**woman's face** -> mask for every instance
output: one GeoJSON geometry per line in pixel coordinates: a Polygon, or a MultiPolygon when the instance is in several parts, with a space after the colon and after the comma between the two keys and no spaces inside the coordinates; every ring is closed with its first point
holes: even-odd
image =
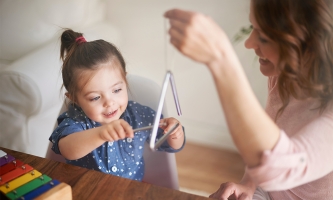
{"type": "Polygon", "coordinates": [[[249,19],[253,27],[253,29],[249,37],[245,42],[245,47],[249,49],[254,49],[254,50],[256,54],[259,58],[260,68],[261,73],[266,76],[273,76],[278,74],[277,66],[279,57],[278,46],[278,44],[270,39],[263,33],[256,20],[254,14],[253,6],[251,0],[251,6],[249,19]]]}

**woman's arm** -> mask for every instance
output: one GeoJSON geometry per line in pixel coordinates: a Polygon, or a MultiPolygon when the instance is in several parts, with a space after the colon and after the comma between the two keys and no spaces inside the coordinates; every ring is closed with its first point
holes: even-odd
{"type": "Polygon", "coordinates": [[[171,37],[170,41],[180,52],[192,59],[207,65],[212,74],[215,83],[230,132],[234,142],[243,158],[246,164],[250,167],[258,165],[263,151],[273,149],[279,138],[279,129],[276,125],[265,112],[257,100],[248,82],[241,65],[236,55],[228,38],[225,34],[213,20],[202,14],[174,9],[165,13],[165,17],[169,18],[171,26],[169,32],[171,37]]]}

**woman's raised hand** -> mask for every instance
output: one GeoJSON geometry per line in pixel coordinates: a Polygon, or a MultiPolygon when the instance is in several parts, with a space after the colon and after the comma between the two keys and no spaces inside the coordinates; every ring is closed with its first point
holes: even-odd
{"type": "Polygon", "coordinates": [[[203,14],[194,12],[177,9],[173,9],[166,12],[164,16],[170,20],[170,27],[169,31],[170,37],[170,42],[182,53],[190,58],[194,60],[202,63],[208,65],[208,66],[217,61],[223,61],[230,52],[233,53],[233,50],[230,42],[228,38],[222,29],[209,17],[203,14]]]}

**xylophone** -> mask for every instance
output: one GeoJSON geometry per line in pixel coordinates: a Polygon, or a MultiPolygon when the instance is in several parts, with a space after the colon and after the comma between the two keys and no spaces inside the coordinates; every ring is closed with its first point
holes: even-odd
{"type": "Polygon", "coordinates": [[[22,200],[28,200],[32,199],[37,200],[54,200],[52,199],[60,200],[58,199],[71,200],[72,198],[72,193],[71,188],[68,184],[54,180],[48,176],[38,171],[29,165],[24,163],[3,151],[0,149],[0,199],[8,199],[13,200],[17,199],[22,200]]]}

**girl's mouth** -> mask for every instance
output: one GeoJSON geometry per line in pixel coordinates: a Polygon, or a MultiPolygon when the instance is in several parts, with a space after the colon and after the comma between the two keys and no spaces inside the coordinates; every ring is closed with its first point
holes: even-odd
{"type": "Polygon", "coordinates": [[[115,116],[117,112],[117,110],[110,112],[103,115],[106,116],[107,118],[111,118],[115,116]]]}

